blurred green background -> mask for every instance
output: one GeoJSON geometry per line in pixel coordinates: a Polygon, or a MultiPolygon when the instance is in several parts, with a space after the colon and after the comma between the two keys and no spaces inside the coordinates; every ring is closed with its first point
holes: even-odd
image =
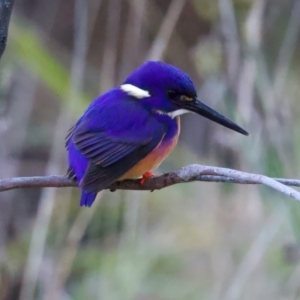
{"type": "MultiPolygon", "coordinates": [[[[195,115],[182,116],[183,127],[179,145],[156,173],[174,170],[191,163],[229,167],[276,177],[300,178],[300,32],[300,0],[50,0],[16,0],[9,31],[8,46],[1,60],[0,73],[0,145],[1,177],[65,174],[67,166],[64,139],[68,130],[84,110],[90,101],[106,90],[121,83],[129,72],[147,59],[163,60],[179,67],[191,75],[202,100],[237,122],[251,133],[250,137],[244,137],[195,115]]],[[[245,185],[197,182],[178,185],[154,192],[117,191],[100,193],[92,208],[78,208],[79,193],[77,189],[25,189],[0,193],[0,299],[11,300],[51,299],[152,300],[171,300],[300,299],[300,204],[267,188],[245,185]]]]}

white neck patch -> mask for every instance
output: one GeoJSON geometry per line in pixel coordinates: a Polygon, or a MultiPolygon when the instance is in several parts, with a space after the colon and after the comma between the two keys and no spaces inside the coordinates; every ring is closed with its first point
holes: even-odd
{"type": "Polygon", "coordinates": [[[163,115],[166,115],[172,118],[172,119],[176,117],[177,116],[179,116],[186,113],[191,113],[191,112],[185,109],[178,109],[178,110],[171,112],[167,113],[159,110],[154,111],[156,112],[163,115]]]}
{"type": "Polygon", "coordinates": [[[172,118],[176,118],[174,117],[179,116],[186,113],[190,113],[191,112],[185,109],[178,109],[178,110],[168,113],[168,115],[172,118]]]}
{"type": "Polygon", "coordinates": [[[129,84],[124,84],[120,86],[120,89],[125,92],[130,96],[132,96],[136,98],[140,99],[148,97],[150,97],[150,93],[147,91],[139,88],[133,85],[129,84]]]}

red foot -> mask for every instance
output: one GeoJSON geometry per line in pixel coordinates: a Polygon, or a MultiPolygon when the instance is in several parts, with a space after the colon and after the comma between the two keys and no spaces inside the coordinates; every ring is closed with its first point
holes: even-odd
{"type": "Polygon", "coordinates": [[[140,181],[140,185],[143,185],[147,179],[153,177],[154,175],[154,173],[150,172],[145,172],[143,175],[141,180],[140,181]]]}

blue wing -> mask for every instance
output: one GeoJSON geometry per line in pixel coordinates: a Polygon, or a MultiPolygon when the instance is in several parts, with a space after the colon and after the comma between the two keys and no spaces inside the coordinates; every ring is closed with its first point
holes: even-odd
{"type": "Polygon", "coordinates": [[[116,89],[111,91],[99,98],[91,105],[83,116],[75,126],[68,138],[67,142],[68,148],[72,144],[76,149],[87,161],[88,165],[84,174],[80,176],[76,174],[80,182],[81,187],[86,191],[95,193],[107,187],[117,180],[154,149],[156,148],[163,138],[167,130],[166,126],[159,122],[154,118],[144,109],[139,104],[136,99],[132,99],[116,89]]]}

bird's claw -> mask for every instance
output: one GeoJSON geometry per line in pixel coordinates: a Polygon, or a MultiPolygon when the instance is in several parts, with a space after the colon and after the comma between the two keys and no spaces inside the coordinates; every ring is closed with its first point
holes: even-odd
{"type": "Polygon", "coordinates": [[[143,185],[146,181],[148,179],[154,176],[154,173],[150,172],[145,172],[142,177],[140,181],[140,185],[143,185]]]}

